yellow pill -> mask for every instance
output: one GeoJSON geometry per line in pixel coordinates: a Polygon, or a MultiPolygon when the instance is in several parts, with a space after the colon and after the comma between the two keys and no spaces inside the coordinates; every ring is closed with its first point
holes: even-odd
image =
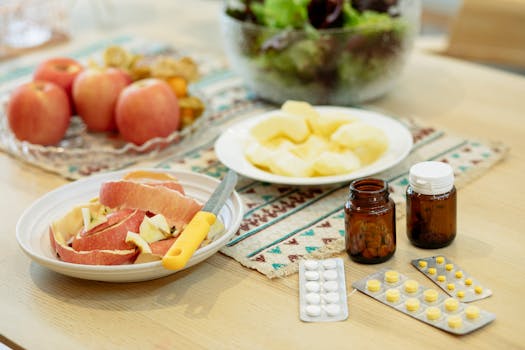
{"type": "Polygon", "coordinates": [[[460,316],[454,315],[453,316],[449,316],[447,319],[448,326],[451,328],[461,328],[462,324],[462,319],[460,316]]]}
{"type": "Polygon", "coordinates": [[[399,300],[400,296],[400,291],[397,289],[388,289],[385,294],[386,296],[386,300],[390,302],[396,302],[399,300]]]}
{"type": "Polygon", "coordinates": [[[474,289],[475,293],[478,294],[482,294],[483,290],[484,289],[480,286],[476,286],[474,289]]]}
{"type": "Polygon", "coordinates": [[[436,320],[440,318],[441,314],[441,310],[437,307],[428,307],[426,310],[426,315],[427,319],[432,320],[436,320]]]}
{"type": "Polygon", "coordinates": [[[453,298],[447,298],[444,303],[445,307],[446,310],[450,312],[456,311],[457,310],[459,306],[459,302],[457,299],[453,298]]]}
{"type": "Polygon", "coordinates": [[[462,271],[456,271],[455,273],[455,277],[459,279],[463,277],[463,275],[462,271]]]}
{"type": "Polygon", "coordinates": [[[370,279],[372,280],[368,280],[366,284],[367,290],[372,291],[370,292],[375,292],[379,291],[381,287],[381,283],[379,280],[375,279],[370,279]]]}
{"type": "Polygon", "coordinates": [[[438,291],[434,289],[428,289],[423,292],[424,296],[424,300],[428,302],[435,302],[438,298],[438,291]]]}
{"type": "Polygon", "coordinates": [[[444,257],[440,256],[436,257],[436,263],[439,264],[443,264],[445,261],[444,257]]]}
{"type": "Polygon", "coordinates": [[[437,271],[436,272],[436,268],[430,268],[429,267],[428,272],[430,275],[435,275],[437,271]]]}
{"type": "Polygon", "coordinates": [[[446,276],[444,275],[439,275],[437,278],[438,281],[441,282],[445,282],[446,280],[446,276]]]}
{"type": "Polygon", "coordinates": [[[447,283],[447,288],[449,291],[453,291],[455,288],[455,284],[453,283],[449,283],[448,285],[447,283]]]}
{"type": "Polygon", "coordinates": [[[473,282],[471,278],[467,278],[466,280],[465,278],[465,285],[469,286],[472,285],[473,282]]]}
{"type": "Polygon", "coordinates": [[[417,281],[413,280],[407,280],[404,284],[405,291],[408,293],[416,293],[419,287],[419,283],[417,281]]]}
{"type": "Polygon", "coordinates": [[[385,272],[385,281],[389,283],[395,283],[399,281],[399,274],[397,271],[393,270],[389,270],[385,272]]]}
{"type": "Polygon", "coordinates": [[[461,299],[462,298],[465,296],[465,292],[463,291],[458,291],[457,293],[457,297],[461,299]]]}
{"type": "Polygon", "coordinates": [[[408,298],[405,302],[405,306],[407,311],[416,311],[419,309],[420,303],[419,299],[415,298],[408,298]]]}
{"type": "Polygon", "coordinates": [[[465,310],[466,317],[471,320],[477,319],[479,317],[480,311],[478,307],[476,306],[470,305],[472,306],[468,306],[465,310]]]}
{"type": "Polygon", "coordinates": [[[423,260],[419,260],[418,263],[418,264],[420,268],[424,268],[427,267],[427,262],[423,260]]]}
{"type": "Polygon", "coordinates": [[[448,271],[452,271],[454,267],[454,265],[449,263],[450,264],[447,264],[445,265],[445,269],[448,271]]]}

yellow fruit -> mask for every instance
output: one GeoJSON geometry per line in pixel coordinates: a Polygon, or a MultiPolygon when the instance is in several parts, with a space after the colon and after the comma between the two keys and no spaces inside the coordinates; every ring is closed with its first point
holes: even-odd
{"type": "Polygon", "coordinates": [[[357,119],[353,117],[346,114],[332,113],[326,113],[319,116],[317,123],[316,128],[311,131],[326,137],[330,137],[337,129],[343,125],[351,123],[357,121],[357,119]]]}
{"type": "Polygon", "coordinates": [[[297,156],[305,160],[313,160],[319,157],[320,154],[329,149],[329,145],[328,140],[322,137],[315,135],[311,135],[306,141],[298,145],[293,146],[290,150],[297,156]]]}
{"type": "Polygon", "coordinates": [[[309,177],[313,175],[313,171],[311,163],[300,158],[295,155],[289,151],[280,151],[275,153],[273,157],[271,157],[269,167],[271,172],[275,174],[286,176],[297,177],[309,177]]]}
{"type": "Polygon", "coordinates": [[[288,138],[292,141],[298,143],[305,141],[310,134],[310,130],[304,117],[293,115],[274,115],[260,122],[251,129],[252,135],[260,142],[264,142],[275,137],[283,136],[288,138]]]}
{"type": "Polygon", "coordinates": [[[339,153],[328,151],[326,151],[321,153],[319,157],[313,162],[313,168],[318,175],[324,176],[344,174],[349,173],[359,168],[361,164],[359,159],[353,152],[349,151],[343,153],[339,153]]]}
{"type": "Polygon", "coordinates": [[[340,126],[331,136],[331,140],[340,145],[351,149],[360,159],[363,165],[371,163],[380,157],[385,152],[388,147],[388,141],[386,136],[382,130],[371,125],[361,122],[355,122],[340,126]]]}

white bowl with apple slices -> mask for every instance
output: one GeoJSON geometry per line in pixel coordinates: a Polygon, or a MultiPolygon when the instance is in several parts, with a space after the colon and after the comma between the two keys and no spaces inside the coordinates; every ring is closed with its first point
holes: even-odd
{"type": "MultiPolygon", "coordinates": [[[[49,235],[49,226],[51,222],[63,216],[73,207],[86,202],[97,196],[100,186],[103,182],[121,179],[130,169],[114,172],[106,173],[73,182],[50,192],[37,200],[28,208],[24,212],[18,221],[16,228],[16,238],[22,250],[35,262],[51,270],[68,276],[90,280],[113,282],[134,282],[150,280],[170,275],[178,271],[168,270],[163,267],[160,260],[146,263],[108,266],[104,265],[88,265],[68,263],[60,260],[52,250],[49,235]]],[[[218,215],[225,227],[225,231],[207,245],[198,249],[194,254],[184,269],[188,268],[208,258],[224,246],[238,230],[243,216],[243,205],[238,192],[233,192],[218,215]]],[[[168,173],[176,177],[184,188],[186,195],[199,201],[205,203],[219,183],[217,179],[197,173],[159,169],[146,169],[151,171],[168,173]]]]}
{"type": "Polygon", "coordinates": [[[320,115],[327,114],[338,114],[347,115],[360,121],[375,127],[383,131],[388,141],[388,148],[377,160],[354,171],[345,174],[325,176],[297,177],[278,175],[264,170],[255,166],[246,158],[245,151],[249,142],[254,142],[251,133],[251,129],[262,121],[277,115],[282,115],[283,111],[280,109],[271,111],[245,119],[233,125],[223,132],[215,144],[215,151],[219,160],[227,166],[242,175],[260,181],[279,184],[298,185],[321,185],[341,183],[368,176],[382,172],[400,163],[411,151],[413,144],[413,137],[409,130],[399,121],[391,117],[375,112],[358,108],[327,106],[312,106],[320,115]]]}

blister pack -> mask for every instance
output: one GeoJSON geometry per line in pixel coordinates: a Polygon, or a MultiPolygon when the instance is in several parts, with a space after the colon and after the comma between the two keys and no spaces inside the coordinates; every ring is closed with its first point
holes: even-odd
{"type": "Polygon", "coordinates": [[[469,333],[486,325],[495,319],[495,315],[472,305],[465,304],[454,298],[450,297],[437,289],[423,287],[415,280],[409,279],[395,270],[385,268],[360,280],[353,283],[353,287],[386,305],[432,326],[454,334],[461,335],[469,333]]]}
{"type": "Polygon", "coordinates": [[[474,278],[468,273],[448,259],[442,256],[434,256],[411,260],[412,265],[430,279],[448,294],[459,299],[461,302],[469,302],[485,298],[492,295],[492,291],[481,284],[478,280],[474,278]]]}
{"type": "Polygon", "coordinates": [[[344,269],[344,264],[342,258],[332,258],[323,260],[301,260],[299,263],[299,288],[300,310],[300,319],[307,322],[327,322],[344,320],[348,318],[348,313],[346,287],[344,269]]]}

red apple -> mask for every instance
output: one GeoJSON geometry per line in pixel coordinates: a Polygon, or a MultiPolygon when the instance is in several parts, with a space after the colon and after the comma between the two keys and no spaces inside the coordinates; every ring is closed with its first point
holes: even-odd
{"type": "Polygon", "coordinates": [[[102,69],[92,68],[88,68],[79,74],[75,80],[73,86],[73,98],[76,110],[90,131],[97,131],[101,132],[108,131],[115,131],[117,128],[115,120],[115,109],[118,97],[121,92],[130,82],[128,75],[119,69],[113,68],[102,69]]]}
{"type": "Polygon", "coordinates": [[[79,62],[73,59],[65,57],[57,57],[48,59],[38,65],[34,73],[34,80],[41,80],[53,82],[65,90],[71,102],[72,102],[72,86],[76,76],[85,68],[79,62]]]}
{"type": "Polygon", "coordinates": [[[153,138],[158,137],[165,137],[178,129],[180,124],[180,112],[177,98],[167,83],[159,79],[150,78],[137,81],[125,88],[119,96],[116,109],[116,121],[118,129],[122,136],[125,140],[140,145],[153,138]]]}
{"type": "Polygon", "coordinates": [[[53,145],[58,143],[64,136],[69,125],[71,114],[71,110],[69,101],[65,91],[54,83],[43,81],[34,81],[22,85],[15,89],[9,99],[7,110],[7,115],[10,128],[15,135],[20,140],[36,144],[47,145],[53,145]]]}

